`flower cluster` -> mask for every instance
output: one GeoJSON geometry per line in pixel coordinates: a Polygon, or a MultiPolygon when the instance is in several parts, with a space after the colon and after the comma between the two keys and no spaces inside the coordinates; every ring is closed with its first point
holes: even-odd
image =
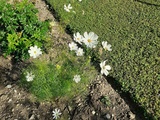
{"type": "Polygon", "coordinates": [[[78,48],[78,44],[79,45],[85,44],[87,46],[85,47],[91,48],[95,48],[98,43],[97,38],[98,40],[98,36],[93,32],[88,32],[90,33],[84,32],[84,33],[83,37],[79,32],[75,33],[73,36],[74,38],[72,39],[76,42],[73,42],[69,43],[69,47],[71,51],[75,51],[77,56],[83,56],[84,52],[85,51],[81,48],[78,48]]]}
{"type": "MultiPolygon", "coordinates": [[[[93,32],[88,32],[90,33],[84,32],[84,34],[82,35],[78,32],[73,34],[73,38],[74,42],[69,43],[70,52],[71,51],[75,51],[76,55],[79,56],[83,56],[84,52],[84,50],[80,47],[77,46],[83,46],[83,44],[88,48],[92,49],[96,47],[98,43],[98,35],[93,32]]],[[[106,65],[106,61],[107,60],[103,61],[100,63],[101,73],[102,74],[106,75],[106,77],[109,73],[109,70],[111,70],[111,66],[110,65],[106,65]]],[[[109,42],[105,41],[102,41],[101,46],[102,44],[103,49],[106,51],[112,51],[111,45],[107,43],[109,42]]],[[[76,77],[74,79],[76,79],[77,75],[76,77]]],[[[73,80],[75,81],[77,80],[73,80]]]]}

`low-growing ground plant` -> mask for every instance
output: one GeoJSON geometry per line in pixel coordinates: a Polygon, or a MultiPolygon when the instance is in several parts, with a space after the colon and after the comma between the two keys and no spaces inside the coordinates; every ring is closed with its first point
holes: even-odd
{"type": "Polygon", "coordinates": [[[85,94],[85,93],[87,89],[87,85],[93,80],[96,75],[96,71],[94,67],[90,66],[90,63],[88,63],[88,58],[80,57],[76,57],[71,54],[69,54],[65,51],[61,52],[60,51],[60,56],[55,59],[51,62],[52,61],[47,62],[43,60],[38,59],[34,60],[32,64],[27,68],[23,70],[22,79],[19,83],[24,87],[25,87],[32,93],[40,100],[55,100],[56,98],[60,98],[60,97],[65,99],[68,100],[72,98],[76,95],[83,94],[81,95],[85,94]]]}
{"type": "Polygon", "coordinates": [[[0,3],[0,47],[3,55],[5,56],[9,55],[13,56],[16,60],[22,60],[26,59],[30,57],[28,51],[30,46],[32,46],[36,45],[37,46],[43,50],[45,50],[45,44],[47,40],[46,33],[47,35],[49,25],[48,21],[44,21],[44,22],[39,21],[37,15],[36,15],[38,11],[34,6],[32,3],[28,2],[28,0],[23,0],[22,2],[18,2],[10,4],[5,1],[7,0],[1,0],[0,3]]]}
{"type": "Polygon", "coordinates": [[[146,119],[160,119],[160,106],[159,108],[160,101],[159,96],[160,82],[159,75],[160,65],[159,67],[160,61],[159,51],[160,49],[160,12],[159,1],[155,0],[138,0],[134,1],[116,0],[104,0],[100,2],[97,0],[84,0],[80,1],[76,0],[60,0],[47,0],[59,16],[58,17],[62,25],[72,35],[78,32],[82,34],[86,31],[92,31],[98,34],[100,42],[104,41],[108,41],[113,47],[113,51],[99,58],[103,60],[108,59],[108,63],[112,66],[113,70],[110,75],[122,86],[122,91],[129,93],[134,101],[140,106],[145,109],[144,112],[146,119]]]}

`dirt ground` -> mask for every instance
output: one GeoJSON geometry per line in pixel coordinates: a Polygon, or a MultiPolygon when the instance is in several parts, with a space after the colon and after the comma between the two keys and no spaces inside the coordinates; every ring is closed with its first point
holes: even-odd
{"type": "MultiPolygon", "coordinates": [[[[77,96],[70,102],[66,102],[56,101],[56,103],[52,101],[38,102],[34,96],[29,93],[24,89],[17,85],[21,72],[22,68],[24,68],[30,62],[22,62],[14,63],[11,59],[11,57],[5,58],[1,54],[0,59],[0,120],[51,120],[53,119],[52,115],[52,111],[56,108],[60,108],[63,115],[66,115],[66,118],[63,118],[63,120],[117,120],[144,120],[136,112],[133,105],[131,105],[118,94],[107,81],[103,76],[97,76],[92,84],[88,88],[88,94],[85,95],[85,97],[77,96]]],[[[61,31],[59,26],[51,12],[48,10],[49,6],[45,2],[41,0],[34,0],[34,4],[39,11],[38,15],[40,20],[44,20],[48,19],[52,20],[55,24],[52,29],[51,35],[57,42],[61,40],[66,39],[71,40],[71,37],[64,32],[61,31]]],[[[51,57],[49,56],[54,49],[54,48],[44,57],[51,57]]],[[[63,44],[68,44],[67,42],[63,44]]]]}

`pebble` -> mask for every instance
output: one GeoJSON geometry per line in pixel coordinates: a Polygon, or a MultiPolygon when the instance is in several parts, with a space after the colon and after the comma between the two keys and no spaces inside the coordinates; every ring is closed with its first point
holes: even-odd
{"type": "Polygon", "coordinates": [[[106,118],[109,119],[111,118],[110,114],[106,114],[106,118]]]}
{"type": "Polygon", "coordinates": [[[93,110],[92,113],[94,116],[96,112],[93,110]]]}
{"type": "Polygon", "coordinates": [[[17,90],[14,90],[15,93],[17,93],[17,90]]]}
{"type": "Polygon", "coordinates": [[[33,115],[28,119],[31,120],[35,120],[35,115],[33,115]]]}
{"type": "Polygon", "coordinates": [[[135,114],[134,114],[131,112],[129,112],[129,118],[132,119],[130,120],[135,119],[135,114]]]}
{"type": "Polygon", "coordinates": [[[69,111],[73,110],[72,109],[72,107],[70,106],[68,106],[69,111]]]}
{"type": "Polygon", "coordinates": [[[11,85],[7,85],[6,88],[10,89],[12,86],[11,85]]]}
{"type": "Polygon", "coordinates": [[[76,106],[81,106],[83,104],[81,103],[80,103],[76,106]]]}
{"type": "Polygon", "coordinates": [[[9,99],[8,102],[10,103],[12,100],[13,99],[9,99]]]}
{"type": "Polygon", "coordinates": [[[90,94],[93,94],[93,91],[91,91],[90,94]]]}

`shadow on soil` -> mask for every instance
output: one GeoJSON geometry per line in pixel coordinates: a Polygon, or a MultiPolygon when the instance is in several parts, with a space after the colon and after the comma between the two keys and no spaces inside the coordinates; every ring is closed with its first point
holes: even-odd
{"type": "Polygon", "coordinates": [[[105,77],[109,84],[111,84],[111,85],[114,89],[115,90],[117,91],[124,100],[126,103],[127,104],[128,104],[131,110],[132,111],[134,111],[132,112],[136,114],[136,116],[137,116],[142,120],[153,120],[153,116],[147,113],[146,110],[136,103],[131,96],[132,95],[128,92],[123,92],[121,89],[122,87],[118,81],[117,81],[112,77],[105,77]],[[144,115],[145,113],[145,117],[144,115]]]}
{"type": "Polygon", "coordinates": [[[0,59],[2,60],[0,66],[0,83],[5,83],[10,84],[8,83],[13,83],[17,82],[21,75],[23,68],[24,68],[29,65],[29,62],[25,62],[19,61],[18,62],[12,59],[13,60],[9,60],[3,57],[0,59]],[[4,62],[4,66],[3,64],[4,62]]]}

